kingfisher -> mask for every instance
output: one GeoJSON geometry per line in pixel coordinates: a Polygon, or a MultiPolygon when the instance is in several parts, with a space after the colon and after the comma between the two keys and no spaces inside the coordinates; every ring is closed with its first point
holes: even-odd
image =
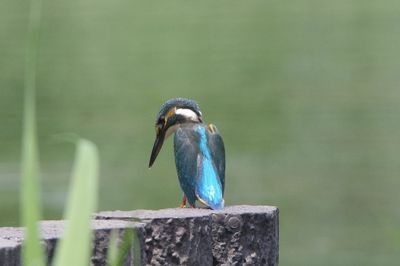
{"type": "Polygon", "coordinates": [[[156,138],[152,150],[149,163],[150,169],[160,151],[165,139],[174,133],[174,151],[176,168],[179,182],[184,195],[180,207],[185,208],[188,201],[190,207],[196,208],[196,200],[213,209],[222,209],[224,206],[225,162],[225,150],[223,141],[221,136],[215,125],[203,123],[202,113],[197,103],[193,100],[182,98],[175,98],[169,100],[163,104],[157,116],[155,124],[156,138]]]}

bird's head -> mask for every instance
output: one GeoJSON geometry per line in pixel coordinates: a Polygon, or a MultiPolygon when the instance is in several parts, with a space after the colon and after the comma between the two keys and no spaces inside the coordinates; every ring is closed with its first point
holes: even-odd
{"type": "Polygon", "coordinates": [[[151,154],[149,163],[149,167],[152,166],[157,156],[160,151],[163,144],[164,140],[174,132],[181,124],[186,123],[202,123],[202,114],[198,105],[195,101],[189,99],[179,98],[175,98],[169,100],[163,104],[157,116],[155,126],[156,133],[156,137],[151,154]]]}

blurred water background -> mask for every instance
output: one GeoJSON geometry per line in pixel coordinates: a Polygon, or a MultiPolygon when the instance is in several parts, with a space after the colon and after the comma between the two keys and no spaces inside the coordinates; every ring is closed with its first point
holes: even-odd
{"type": "MultiPolygon", "coordinates": [[[[179,96],[198,100],[206,121],[216,124],[224,138],[227,152],[226,204],[273,204],[280,208],[281,265],[397,265],[400,258],[400,51],[400,2],[394,0],[380,1],[351,0],[325,1],[310,0],[288,1],[160,1],[44,1],[38,68],[37,92],[38,120],[42,173],[42,196],[45,219],[59,219],[62,215],[74,150],[73,145],[57,140],[58,134],[73,133],[92,140],[99,146],[101,157],[100,210],[154,209],[178,206],[182,195],[176,177],[171,140],[167,141],[153,168],[149,170],[147,165],[154,138],[154,121],[160,106],[167,99],[179,96]]],[[[19,225],[18,198],[23,83],[28,7],[25,1],[2,0],[0,7],[0,226],[19,225]]]]}

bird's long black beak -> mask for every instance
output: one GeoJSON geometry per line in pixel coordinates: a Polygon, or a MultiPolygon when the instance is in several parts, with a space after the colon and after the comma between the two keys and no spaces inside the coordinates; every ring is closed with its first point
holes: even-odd
{"type": "Polygon", "coordinates": [[[149,164],[149,169],[152,166],[160,151],[164,141],[166,132],[165,131],[164,129],[161,129],[159,133],[156,137],[151,154],[149,164]]]}

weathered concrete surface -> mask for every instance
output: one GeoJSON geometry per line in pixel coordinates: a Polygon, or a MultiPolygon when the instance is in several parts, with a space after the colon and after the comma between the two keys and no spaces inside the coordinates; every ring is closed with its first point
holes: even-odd
{"type": "Polygon", "coordinates": [[[0,237],[0,265],[4,266],[19,265],[20,263],[20,246],[19,242],[0,237]]]}
{"type": "Polygon", "coordinates": [[[231,206],[218,211],[206,209],[183,209],[179,208],[173,209],[165,209],[157,211],[144,210],[104,212],[98,213],[97,219],[110,219],[134,221],[139,221],[145,224],[144,235],[140,236],[144,240],[145,264],[150,265],[278,265],[279,255],[279,231],[278,208],[268,206],[231,206]]]}
{"type": "MultiPolygon", "coordinates": [[[[112,229],[117,231],[120,239],[127,230],[134,230],[137,234],[136,249],[130,249],[124,263],[125,266],[136,264],[149,265],[278,265],[279,253],[279,233],[278,208],[269,206],[231,206],[218,211],[206,209],[179,208],[154,211],[148,210],[101,212],[95,215],[97,220],[93,220],[94,240],[93,253],[91,259],[91,265],[106,265],[106,256],[112,229]]],[[[22,228],[0,228],[0,266],[21,266],[20,255],[24,232],[22,228]]],[[[54,252],[57,242],[62,236],[66,223],[62,221],[44,221],[40,223],[42,242],[46,250],[49,266],[54,256],[54,252]]]]}
{"type": "Polygon", "coordinates": [[[20,257],[21,251],[21,244],[23,236],[23,228],[4,227],[0,229],[0,265],[9,266],[21,265],[20,257]]]}
{"type": "MultiPolygon", "coordinates": [[[[136,230],[140,235],[143,228],[143,224],[117,220],[93,220],[92,225],[94,233],[94,240],[93,253],[91,259],[91,264],[101,266],[106,264],[106,256],[111,233],[111,231],[117,231],[120,240],[122,237],[127,230],[136,230]]],[[[25,229],[21,228],[4,227],[0,229],[0,266],[17,266],[22,265],[20,256],[22,243],[25,229]]],[[[64,231],[66,225],[66,221],[44,221],[40,223],[40,232],[48,260],[48,264],[49,266],[54,256],[55,249],[58,239],[60,239],[64,231]]],[[[131,249],[126,258],[124,265],[133,265],[133,249],[131,249]]]]}
{"type": "Polygon", "coordinates": [[[243,208],[242,211],[237,209],[228,213],[216,213],[211,215],[212,221],[212,236],[214,264],[221,265],[277,265],[279,256],[279,244],[278,215],[277,210],[270,212],[262,212],[256,209],[252,211],[247,208],[243,208]]]}

